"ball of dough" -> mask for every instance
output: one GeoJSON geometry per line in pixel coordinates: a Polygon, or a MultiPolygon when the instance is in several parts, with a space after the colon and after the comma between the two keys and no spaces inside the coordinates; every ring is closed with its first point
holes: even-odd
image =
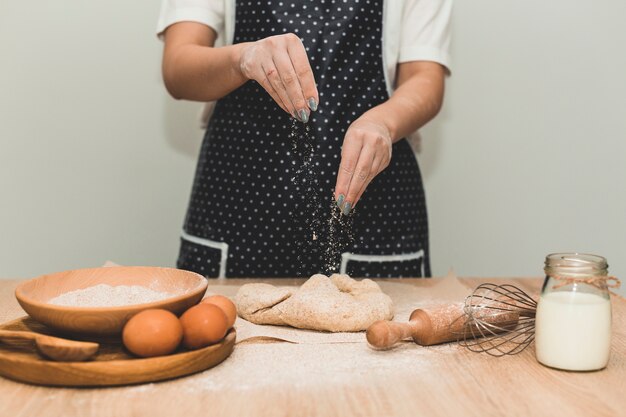
{"type": "Polygon", "coordinates": [[[390,297],[384,294],[377,283],[368,279],[357,281],[346,275],[334,274],[329,278],[321,274],[315,274],[298,289],[279,288],[268,284],[247,283],[239,289],[236,297],[239,314],[243,319],[259,324],[287,325],[298,328],[335,332],[360,331],[365,330],[377,320],[391,320],[393,316],[393,303],[390,297]]]}
{"type": "Polygon", "coordinates": [[[132,317],[125,325],[122,336],[124,345],[129,351],[138,356],[147,357],[166,355],[174,352],[180,343],[183,336],[183,329],[179,320],[174,314],[169,311],[161,309],[149,309],[141,312],[132,317]]]}

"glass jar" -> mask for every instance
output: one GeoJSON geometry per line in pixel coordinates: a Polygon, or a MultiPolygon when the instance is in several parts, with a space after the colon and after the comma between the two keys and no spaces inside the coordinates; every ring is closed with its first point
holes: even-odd
{"type": "Polygon", "coordinates": [[[555,368],[574,371],[590,371],[604,368],[608,364],[611,342],[611,311],[610,296],[607,286],[608,265],[606,259],[597,255],[573,253],[557,253],[546,256],[544,269],[546,274],[536,312],[535,347],[537,360],[544,365],[555,368]]]}

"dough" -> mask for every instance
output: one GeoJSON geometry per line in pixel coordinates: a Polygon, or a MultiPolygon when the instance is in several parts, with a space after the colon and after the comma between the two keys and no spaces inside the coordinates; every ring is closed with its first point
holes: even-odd
{"type": "Polygon", "coordinates": [[[236,296],[237,309],[242,318],[257,324],[287,325],[298,328],[336,332],[359,331],[366,330],[369,325],[378,320],[391,320],[393,316],[393,304],[391,298],[382,292],[378,284],[369,279],[357,281],[346,275],[334,274],[330,277],[316,273],[299,288],[277,287],[267,284],[245,284],[239,290],[236,296]]]}
{"type": "Polygon", "coordinates": [[[281,319],[277,309],[272,309],[292,296],[293,292],[290,288],[284,287],[274,287],[273,285],[262,283],[256,283],[254,284],[246,284],[241,287],[237,293],[235,301],[239,316],[254,323],[261,324],[267,324],[282,325],[286,323],[281,319]]]}

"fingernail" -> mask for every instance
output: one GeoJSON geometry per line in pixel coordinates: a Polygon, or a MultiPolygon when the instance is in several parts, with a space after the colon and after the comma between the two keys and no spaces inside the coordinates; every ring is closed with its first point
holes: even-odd
{"type": "Polygon", "coordinates": [[[346,197],[342,194],[340,194],[336,202],[337,205],[341,210],[343,202],[345,198],[346,197]]]}
{"type": "Polygon", "coordinates": [[[298,112],[299,118],[302,123],[307,123],[309,119],[309,116],[306,110],[304,109],[299,109],[298,112]]]}
{"type": "Polygon", "coordinates": [[[346,202],[343,209],[343,215],[347,215],[346,216],[350,213],[352,205],[348,202],[346,202]]]}
{"type": "Polygon", "coordinates": [[[318,107],[318,105],[314,98],[312,97],[308,99],[308,103],[310,108],[312,111],[316,111],[318,107]]]}

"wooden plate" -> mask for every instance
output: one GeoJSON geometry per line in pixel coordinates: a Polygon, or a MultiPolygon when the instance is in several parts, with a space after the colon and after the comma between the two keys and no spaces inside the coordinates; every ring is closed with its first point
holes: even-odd
{"type": "MultiPolygon", "coordinates": [[[[38,385],[85,387],[127,385],[165,380],[187,375],[208,369],[224,361],[231,353],[235,345],[236,331],[232,328],[221,343],[193,351],[182,350],[171,355],[152,358],[136,358],[127,353],[120,343],[102,343],[95,360],[87,362],[56,362],[45,359],[38,355],[33,345],[29,342],[16,342],[12,344],[0,343],[0,375],[10,379],[38,385]]],[[[19,319],[0,325],[0,329],[25,330],[54,335],[52,331],[29,317],[19,319]]]]}

